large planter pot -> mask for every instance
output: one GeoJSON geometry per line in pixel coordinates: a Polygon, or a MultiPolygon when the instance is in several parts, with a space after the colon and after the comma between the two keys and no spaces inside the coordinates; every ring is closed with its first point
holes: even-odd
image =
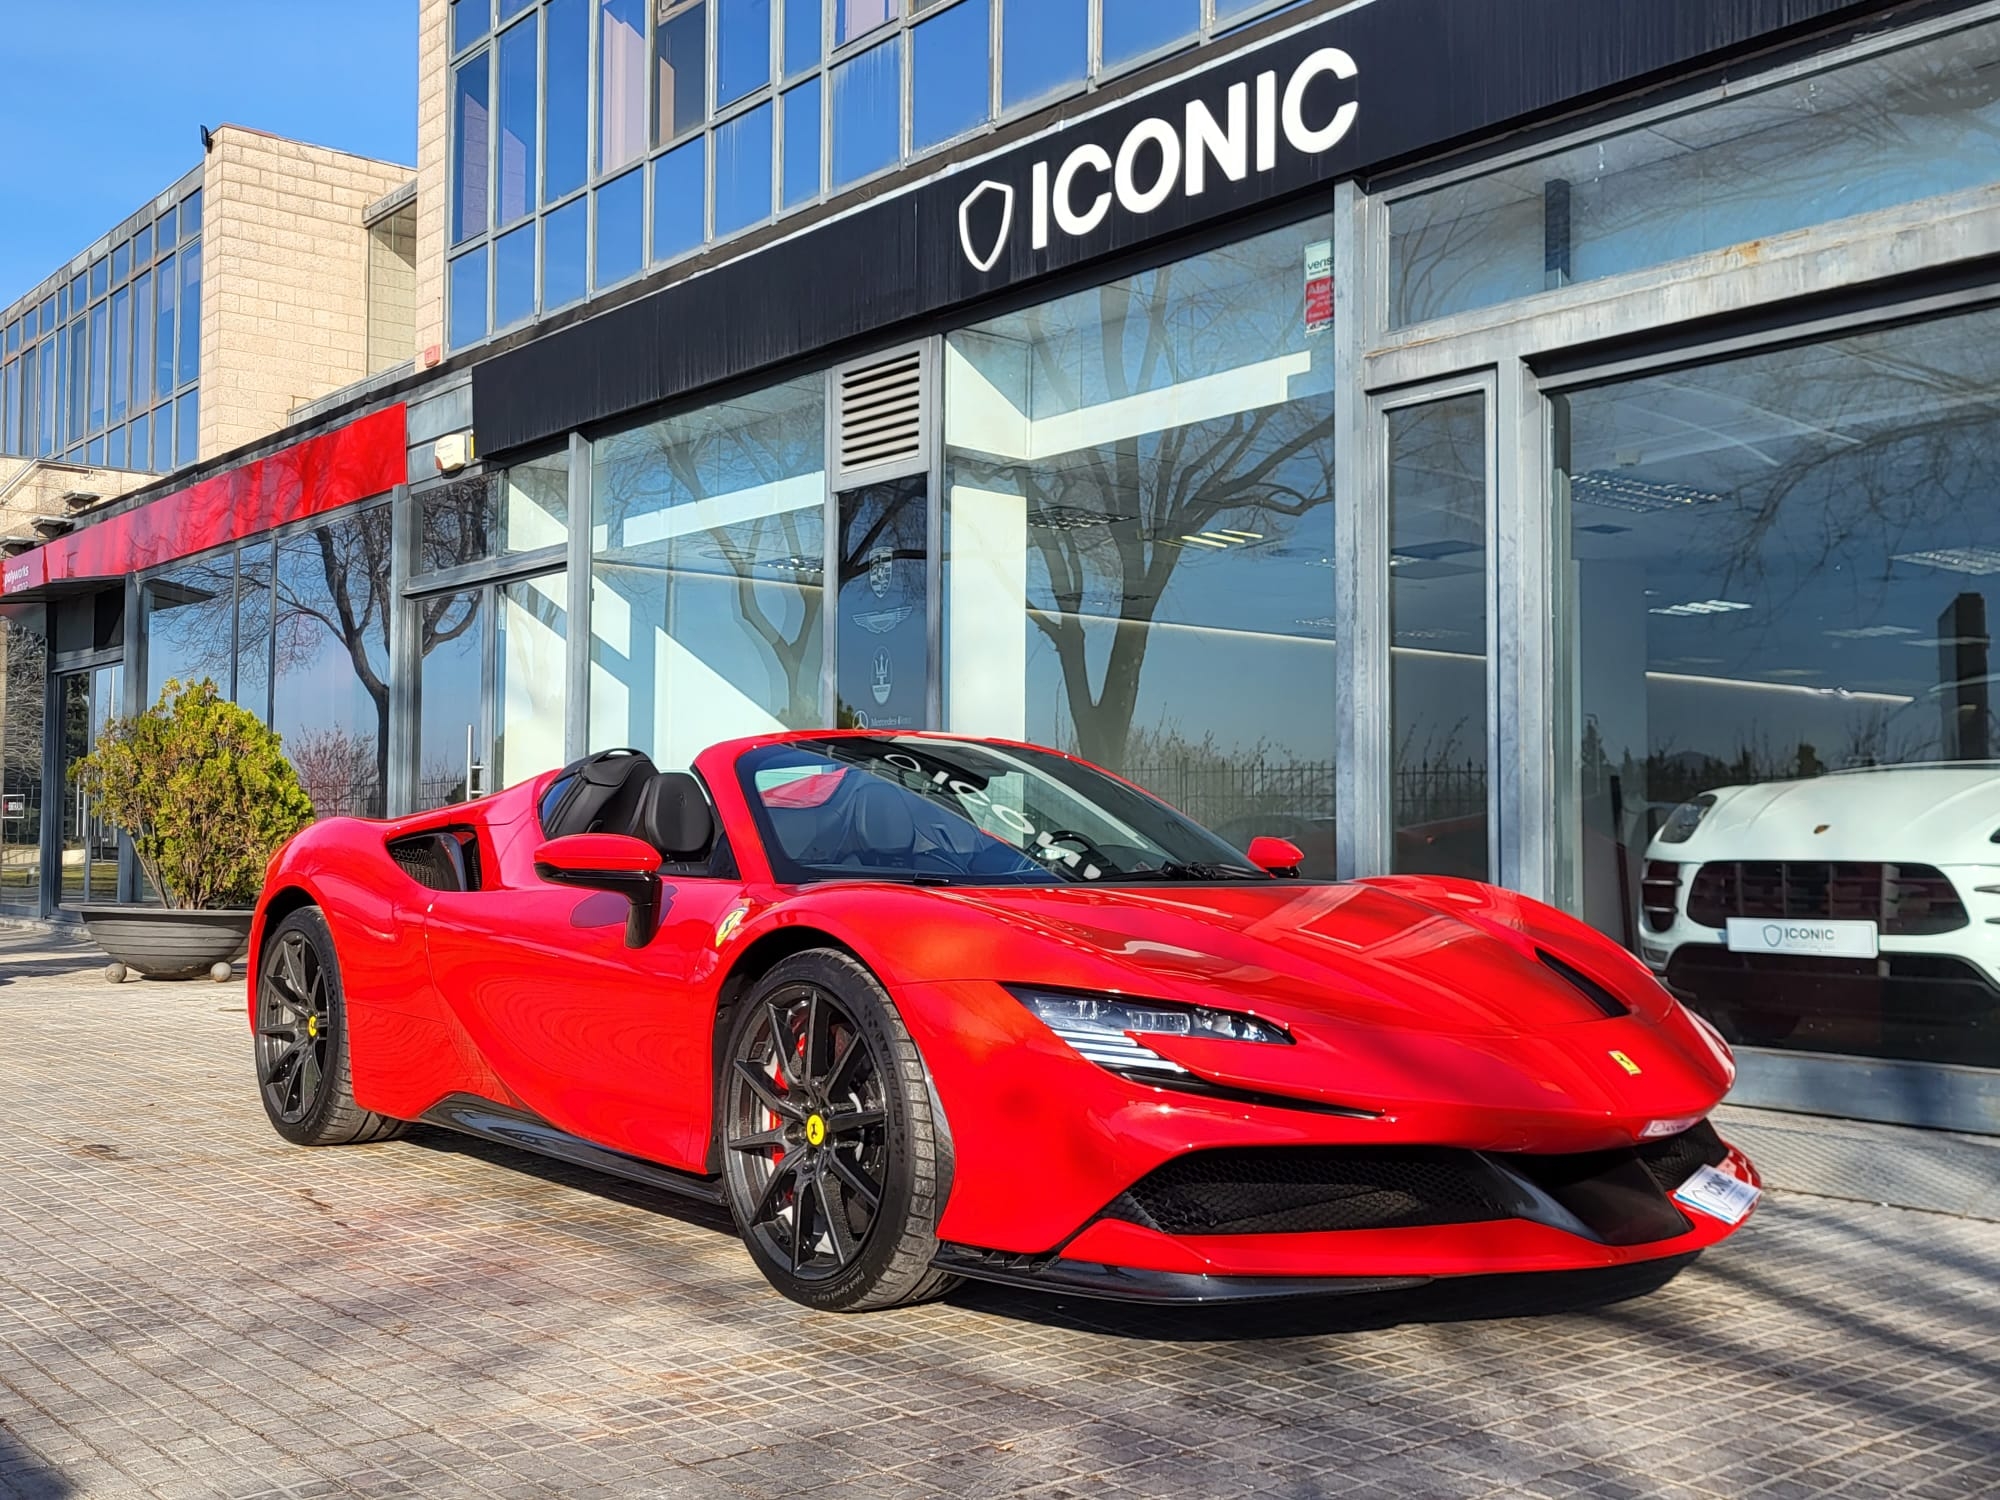
{"type": "Polygon", "coordinates": [[[155,979],[188,979],[210,976],[246,951],[254,912],[250,910],[193,910],[105,904],[77,908],[91,937],[113,961],[112,969],[124,968],[155,979]]]}

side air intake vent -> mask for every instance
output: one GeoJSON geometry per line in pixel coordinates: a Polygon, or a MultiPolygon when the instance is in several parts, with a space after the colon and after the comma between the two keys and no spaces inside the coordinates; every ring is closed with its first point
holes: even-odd
{"type": "Polygon", "coordinates": [[[412,879],[434,890],[456,892],[480,889],[480,862],[477,836],[470,829],[448,829],[408,836],[394,841],[387,846],[392,859],[412,879]]]}
{"type": "Polygon", "coordinates": [[[839,487],[925,471],[930,461],[930,361],[926,346],[920,345],[842,367],[834,375],[836,418],[836,479],[839,487]]]}

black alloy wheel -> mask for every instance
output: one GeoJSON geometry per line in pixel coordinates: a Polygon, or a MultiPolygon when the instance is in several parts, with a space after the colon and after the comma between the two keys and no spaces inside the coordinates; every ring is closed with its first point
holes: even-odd
{"type": "Polygon", "coordinates": [[[873,976],[843,953],[813,952],[785,960],[764,977],[738,1009],[727,1048],[721,1086],[725,1184],[740,1231],[760,1269],[787,1297],[825,1311],[858,1311],[893,1306],[942,1294],[954,1280],[929,1270],[942,1194],[930,1092],[915,1047],[873,976]]]}
{"type": "Polygon", "coordinates": [[[254,1055],[261,1098],[274,1130],[291,1143],[311,1146],[359,1143],[387,1139],[402,1133],[406,1124],[360,1108],[354,1101],[346,1037],[344,997],[336,954],[325,918],[317,908],[307,907],[285,916],[264,935],[256,979],[254,1055]]]}
{"type": "Polygon", "coordinates": [[[312,1113],[326,1084],[328,1050],[333,1036],[326,978],[317,949],[300,929],[283,932],[268,948],[259,993],[259,1012],[256,1035],[259,1079],[267,1108],[276,1124],[296,1126],[312,1113]]]}

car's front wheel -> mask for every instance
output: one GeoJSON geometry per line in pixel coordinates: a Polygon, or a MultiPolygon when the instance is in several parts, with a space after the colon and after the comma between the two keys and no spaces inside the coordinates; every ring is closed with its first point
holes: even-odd
{"type": "Polygon", "coordinates": [[[736,1009],[726,1042],[721,1093],[725,1183],[731,1209],[753,1259],[779,1292],[805,1305],[825,1311],[868,1311],[942,1296],[956,1279],[930,1269],[945,1183],[933,1106],[920,1054],[883,989],[866,968],[845,954],[821,950],[788,957],[765,974],[736,1009]]]}
{"type": "Polygon", "coordinates": [[[358,1107],[352,1094],[344,993],[334,944],[324,915],[314,906],[290,912],[270,929],[261,946],[257,977],[254,1049],[260,1096],[275,1131],[295,1145],[314,1146],[363,1143],[391,1139],[408,1128],[405,1123],[358,1107]]]}

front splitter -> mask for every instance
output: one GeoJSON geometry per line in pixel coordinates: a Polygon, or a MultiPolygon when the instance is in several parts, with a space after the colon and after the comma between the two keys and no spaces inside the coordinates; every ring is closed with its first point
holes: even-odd
{"type": "Polygon", "coordinates": [[[1223,1276],[1128,1268],[1050,1256],[1008,1255],[944,1242],[932,1261],[934,1268],[970,1279],[1050,1293],[1066,1293],[1100,1300],[1157,1305],[1240,1304],[1403,1290],[1428,1283],[1429,1277],[1307,1277],[1223,1276]]]}

